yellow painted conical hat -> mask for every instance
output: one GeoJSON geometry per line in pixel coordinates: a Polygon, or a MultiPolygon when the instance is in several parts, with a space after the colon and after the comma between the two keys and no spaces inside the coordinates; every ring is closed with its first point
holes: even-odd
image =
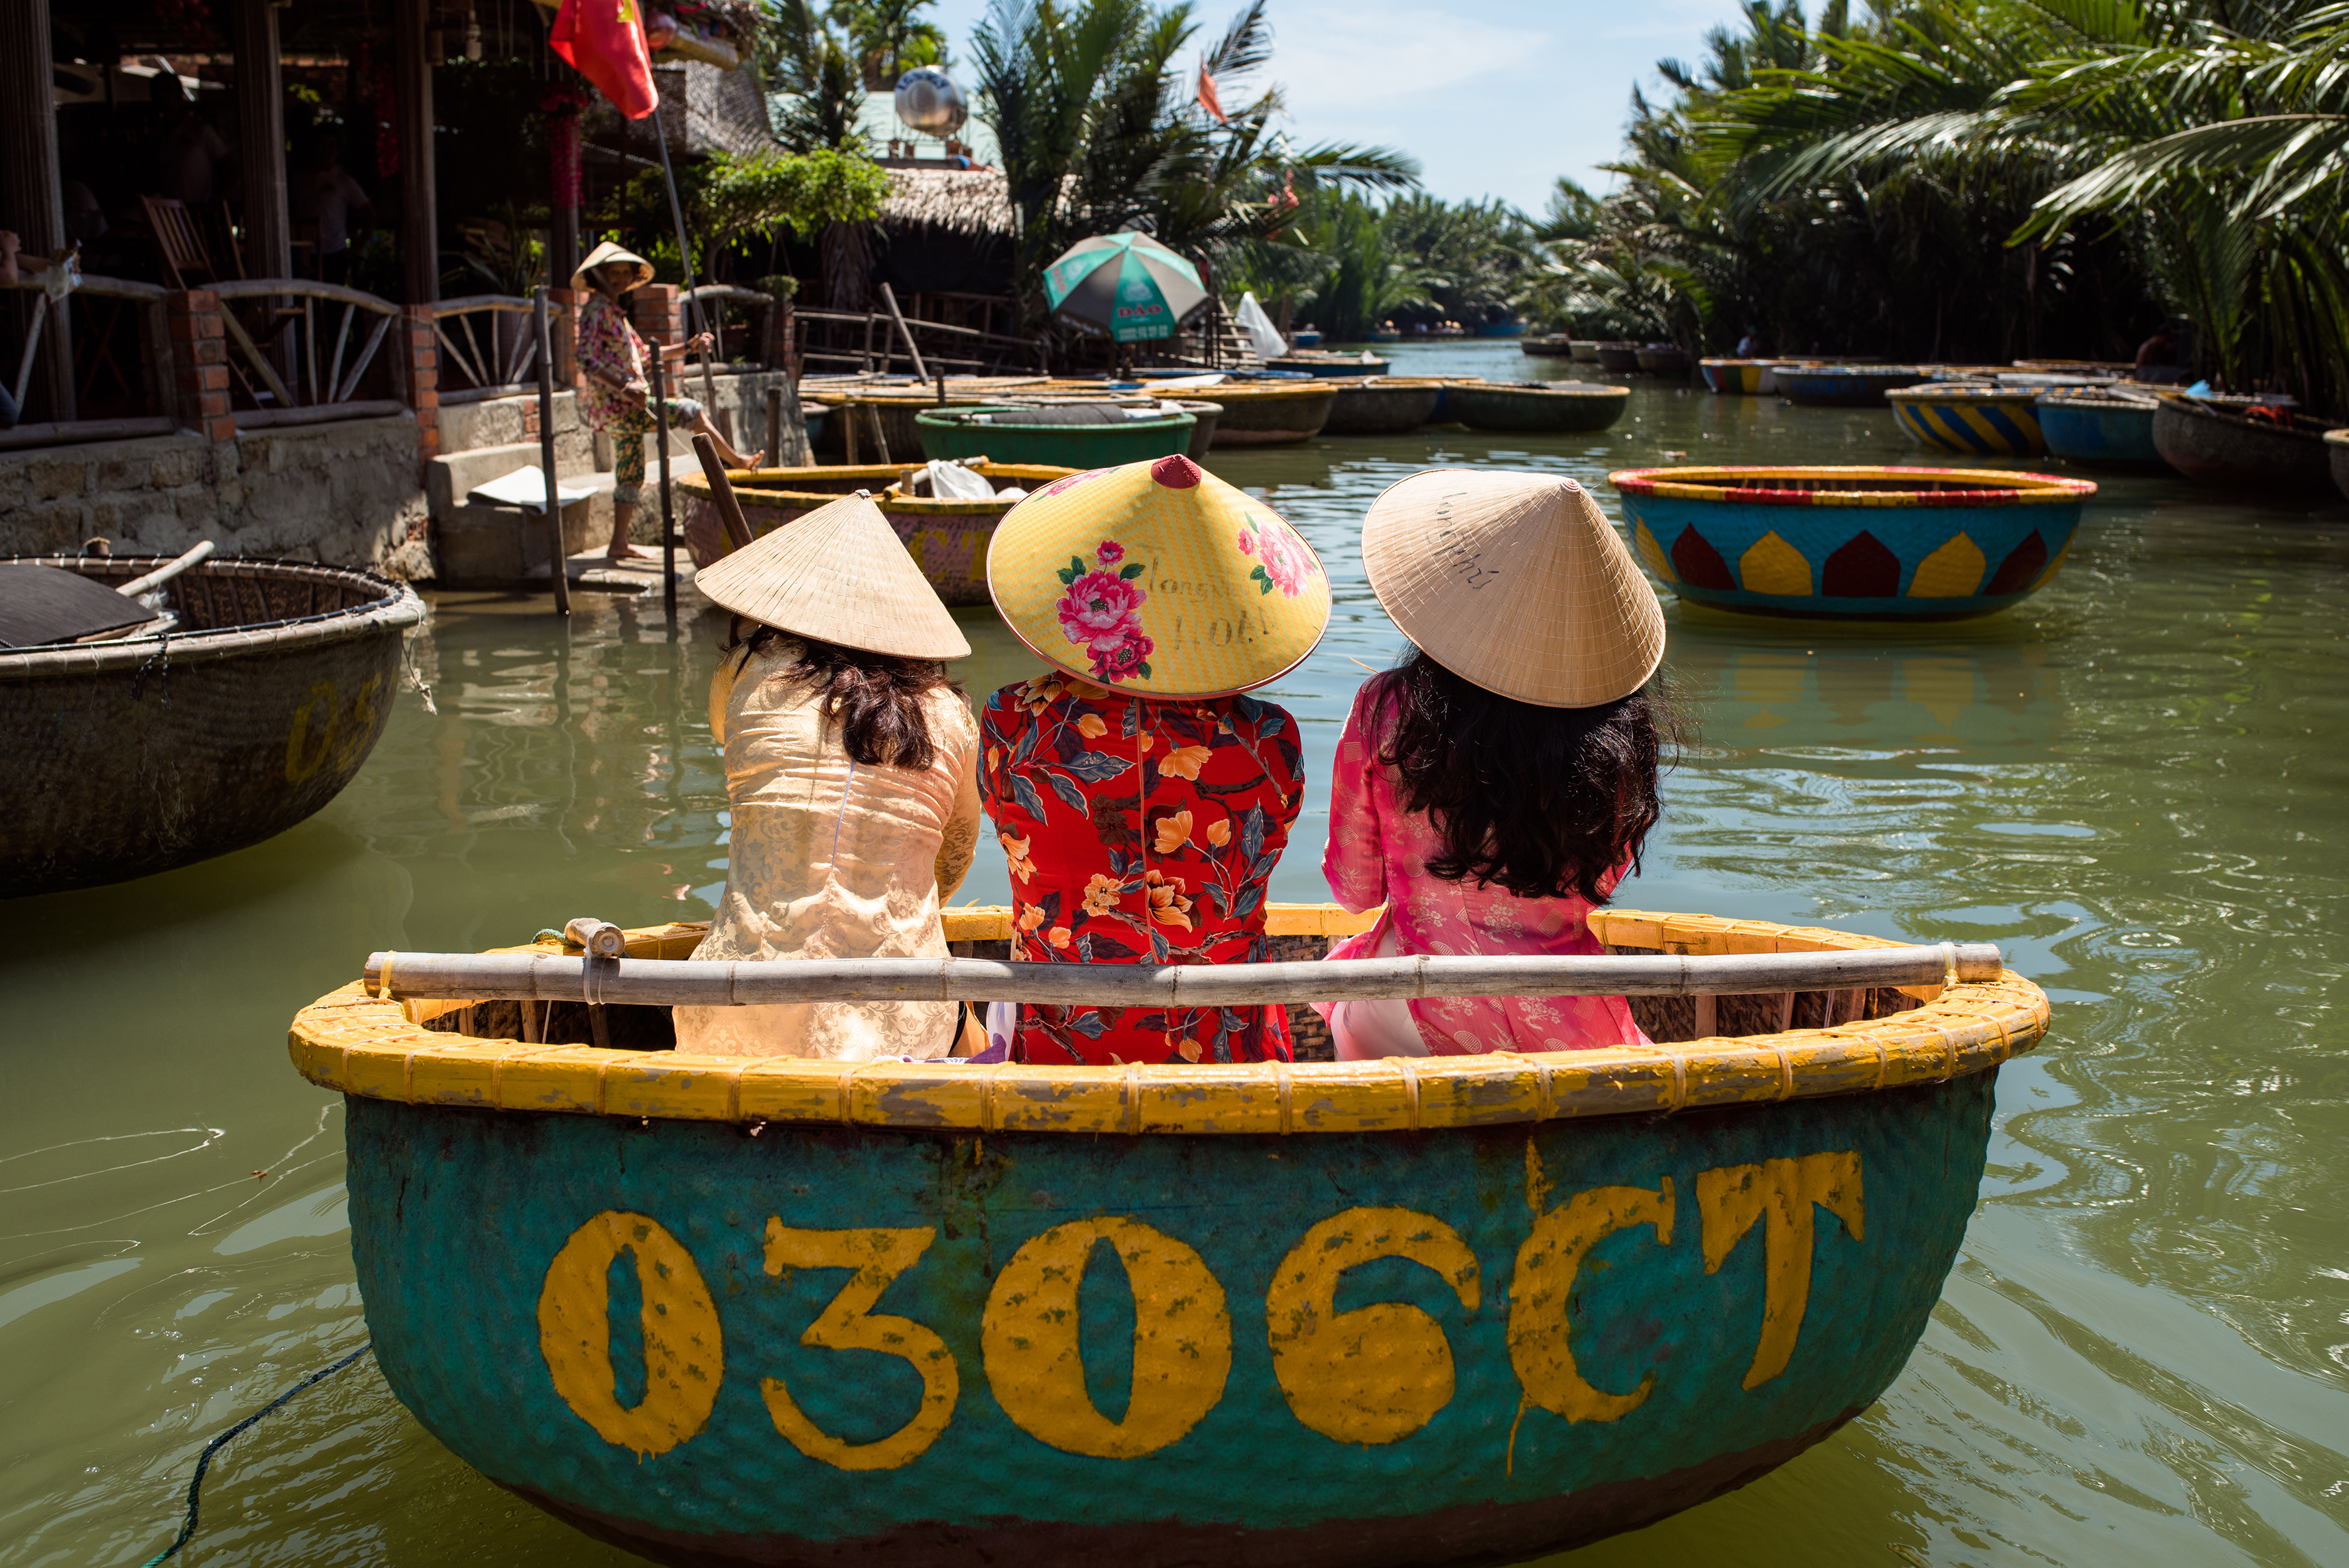
{"type": "Polygon", "coordinates": [[[1375,594],[1399,629],[1438,664],[1485,689],[1531,705],[1561,707],[1594,707],[1628,696],[1643,686],[1661,662],[1666,629],[1658,598],[1593,498],[1573,479],[1503,470],[1449,469],[1421,472],[1389,488],[1369,510],[1361,535],[1365,568],[1375,594]]]}
{"type": "Polygon", "coordinates": [[[696,575],[695,586],[709,601],[757,622],[804,638],[901,657],[944,661],[968,657],[973,651],[948,611],[866,490],[835,500],[728,554],[696,575]]]}
{"type": "Polygon", "coordinates": [[[641,257],[609,240],[600,243],[584,259],[572,275],[570,285],[574,291],[586,291],[590,286],[587,274],[606,263],[620,263],[632,264],[636,271],[636,286],[650,282],[655,274],[653,265],[641,257]]]}
{"type": "Polygon", "coordinates": [[[1272,509],[1177,455],[1070,476],[1016,505],[999,525],[987,555],[989,593],[1013,632],[1045,660],[1086,680],[1154,699],[1221,696],[1261,686],[1291,669],[1309,655],[1327,627],[1332,607],[1328,578],[1312,549],[1272,509]]]}

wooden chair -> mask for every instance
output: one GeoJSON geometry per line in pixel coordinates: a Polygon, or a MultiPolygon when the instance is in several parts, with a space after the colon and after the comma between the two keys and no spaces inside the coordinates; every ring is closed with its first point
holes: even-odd
{"type": "Polygon", "coordinates": [[[177,289],[184,291],[222,281],[201,230],[184,203],[179,200],[142,195],[140,201],[166,269],[177,289]]]}

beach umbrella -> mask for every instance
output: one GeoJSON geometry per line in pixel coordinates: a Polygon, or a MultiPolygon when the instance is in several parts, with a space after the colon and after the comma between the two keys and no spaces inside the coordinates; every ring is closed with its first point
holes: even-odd
{"type": "Polygon", "coordinates": [[[1103,329],[1117,343],[1170,338],[1209,298],[1194,264],[1143,233],[1123,232],[1082,240],[1052,263],[1043,273],[1047,304],[1056,314],[1103,329]]]}

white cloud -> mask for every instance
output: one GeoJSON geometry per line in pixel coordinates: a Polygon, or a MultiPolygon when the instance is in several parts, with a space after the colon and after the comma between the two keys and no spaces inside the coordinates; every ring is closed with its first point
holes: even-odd
{"type": "Polygon", "coordinates": [[[1491,24],[1431,6],[1372,4],[1357,5],[1309,5],[1280,7],[1275,11],[1276,46],[1268,75],[1284,84],[1290,110],[1301,121],[1319,115],[1356,113],[1398,100],[1449,91],[1470,82],[1522,69],[1552,40],[1543,32],[1491,24]]]}

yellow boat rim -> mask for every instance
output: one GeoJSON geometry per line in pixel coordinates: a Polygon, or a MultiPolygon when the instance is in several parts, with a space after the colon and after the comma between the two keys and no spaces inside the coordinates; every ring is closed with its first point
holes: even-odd
{"type": "Polygon", "coordinates": [[[2095,484],[2047,474],[2009,470],[1884,466],[1816,467],[1715,466],[1616,470],[1608,477],[1619,490],[1662,498],[1772,505],[1891,508],[1999,504],[2072,504],[2095,494],[2095,484]]]}
{"type": "MultiPolygon", "coordinates": [[[[323,1088],[399,1103],[660,1119],[834,1124],[914,1130],[1146,1134],[1299,1134],[1438,1130],[1602,1116],[1676,1112],[1849,1094],[1943,1081],[1991,1068],[2037,1044],[2050,1024],[2048,998],[2036,985],[2007,970],[1992,982],[1902,988],[1919,1006],[1878,1018],[1771,1034],[1567,1052],[1388,1058],[1360,1062],[1061,1067],[724,1057],[474,1037],[432,1027],[470,1003],[379,999],[357,981],[302,1009],[292,1025],[288,1050],[298,1071],[323,1088]]],[[[1589,918],[1594,934],[1608,945],[1685,954],[1824,952],[1909,945],[1854,934],[1699,915],[1600,909],[1589,918]]],[[[1329,905],[1274,905],[1269,935],[1338,935],[1367,929],[1373,917],[1329,905]]],[[[688,958],[708,927],[683,923],[627,933],[627,957],[688,958]]],[[[1009,909],[967,908],[945,911],[948,941],[1001,940],[1010,934],[1009,909]]],[[[508,952],[563,952],[554,940],[508,952]]]]}

